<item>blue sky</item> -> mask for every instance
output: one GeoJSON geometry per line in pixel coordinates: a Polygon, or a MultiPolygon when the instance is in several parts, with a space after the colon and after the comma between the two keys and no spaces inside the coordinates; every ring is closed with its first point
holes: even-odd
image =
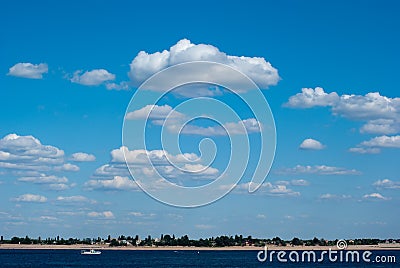
{"type": "MultiPolygon", "coordinates": [[[[259,237],[308,238],[398,237],[398,212],[400,184],[398,160],[400,144],[400,102],[396,82],[399,71],[399,4],[394,1],[261,1],[246,4],[204,2],[198,7],[185,2],[161,3],[136,3],[125,1],[80,2],[76,1],[1,3],[0,82],[1,119],[0,138],[0,233],[7,238],[16,235],[82,237],[131,234],[159,236],[162,232],[201,237],[240,233],[259,237]],[[140,51],[145,51],[144,59],[150,59],[153,53],[171,50],[179,42],[192,45],[198,51],[179,55],[185,60],[200,57],[210,60],[207,52],[216,50],[225,55],[263,58],[271,66],[267,70],[276,72],[271,75],[253,66],[255,71],[240,69],[256,81],[267,99],[275,120],[277,139],[276,153],[270,174],[259,191],[249,195],[245,184],[251,179],[246,176],[231,193],[213,204],[191,209],[171,207],[156,201],[136,187],[120,160],[122,150],[122,127],[126,109],[140,82],[159,68],[152,62],[138,62],[140,51]]],[[[175,107],[179,103],[210,91],[193,87],[189,97],[171,93],[157,105],[175,107]]],[[[241,119],[248,119],[252,117],[231,94],[212,92],[213,97],[242,112],[241,119]]],[[[182,135],[181,145],[184,152],[199,154],[197,144],[205,135],[182,135]]],[[[226,136],[209,134],[222,153],[226,151],[226,136]]],[[[192,106],[184,112],[202,114],[216,112],[192,106]]],[[[212,166],[217,174],[224,168],[224,154],[212,166]]],[[[183,174],[174,174],[177,182],[186,182],[183,174]]],[[[142,102],[129,111],[139,110],[149,103],[142,102]]],[[[204,121],[198,126],[211,127],[212,123],[204,121]]],[[[253,133],[248,136],[256,142],[258,133],[253,133]]],[[[154,54],[152,59],[161,60],[162,54],[154,54]]],[[[131,124],[142,122],[137,115],[131,124]]],[[[150,122],[149,127],[156,130],[159,126],[150,122]]],[[[137,144],[129,151],[143,149],[137,144]]],[[[157,144],[155,138],[150,135],[151,144],[157,144]]]]}

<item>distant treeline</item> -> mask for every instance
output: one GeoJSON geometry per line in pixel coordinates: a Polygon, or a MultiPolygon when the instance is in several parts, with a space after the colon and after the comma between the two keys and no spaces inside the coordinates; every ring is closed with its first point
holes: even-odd
{"type": "MultiPolygon", "coordinates": [[[[25,244],[48,245],[75,245],[79,244],[92,245],[107,245],[111,247],[118,246],[134,246],[141,247],[173,246],[218,247],[241,246],[254,246],[259,247],[267,245],[288,246],[286,245],[297,246],[335,246],[338,240],[330,240],[314,238],[310,240],[300,239],[296,237],[291,240],[284,240],[278,237],[270,239],[261,239],[250,236],[245,237],[241,235],[229,236],[220,236],[202,239],[191,239],[186,235],[176,238],[175,235],[162,234],[160,238],[152,238],[150,235],[141,240],[138,235],[132,236],[126,236],[122,235],[114,239],[110,235],[106,238],[96,237],[98,238],[83,238],[85,239],[71,238],[65,239],[58,236],[53,238],[48,237],[44,239],[40,237],[36,238],[24,237],[13,237],[9,240],[3,239],[3,236],[1,236],[0,244],[25,244]]],[[[400,243],[400,239],[352,239],[346,240],[348,245],[376,245],[380,243],[400,243]]]]}

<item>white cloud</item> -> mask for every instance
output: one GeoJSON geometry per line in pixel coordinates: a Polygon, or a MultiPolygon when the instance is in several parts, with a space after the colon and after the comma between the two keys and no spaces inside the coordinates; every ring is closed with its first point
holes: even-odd
{"type": "Polygon", "coordinates": [[[256,214],[256,218],[261,219],[266,219],[266,215],[262,214],[258,214],[257,216],[256,214]]]}
{"type": "Polygon", "coordinates": [[[126,115],[126,119],[128,120],[147,119],[153,119],[163,120],[167,118],[185,118],[185,115],[176,111],[173,110],[171,106],[167,105],[160,106],[156,105],[146,105],[146,106],[138,110],[137,110],[130,112],[126,115]]]}
{"type": "Polygon", "coordinates": [[[58,219],[58,218],[51,216],[41,216],[40,215],[39,220],[44,221],[57,221],[58,219]]]}
{"type": "Polygon", "coordinates": [[[108,83],[106,84],[106,88],[109,90],[129,90],[129,86],[127,82],[123,81],[117,84],[118,83],[108,83]]]}
{"type": "Polygon", "coordinates": [[[361,174],[360,172],[354,169],[349,170],[349,169],[338,167],[322,165],[316,165],[312,166],[308,165],[306,166],[298,165],[292,168],[289,168],[278,171],[278,173],[285,174],[306,174],[327,175],[357,175],[361,174]]]}
{"type": "Polygon", "coordinates": [[[369,121],[361,127],[360,132],[362,133],[383,134],[394,134],[400,132],[400,122],[398,119],[397,121],[393,119],[374,119],[376,120],[371,120],[369,121]]]}
{"type": "Polygon", "coordinates": [[[0,168],[4,168],[12,170],[30,170],[34,171],[41,170],[45,171],[50,169],[51,166],[56,166],[62,164],[64,160],[64,151],[59,149],[56,147],[48,145],[42,145],[38,139],[32,136],[20,136],[16,134],[10,134],[0,139],[0,168]]]}
{"type": "Polygon", "coordinates": [[[332,106],[336,104],[339,100],[339,95],[335,92],[329,93],[325,93],[323,88],[319,87],[314,88],[316,89],[308,88],[302,88],[302,92],[290,97],[288,103],[285,104],[286,107],[297,108],[309,108],[319,106],[332,106]]]}
{"type": "Polygon", "coordinates": [[[32,194],[23,194],[11,200],[18,202],[30,202],[39,203],[43,203],[47,201],[47,198],[44,196],[32,194]]]}
{"type": "Polygon", "coordinates": [[[47,188],[50,190],[58,191],[62,191],[67,190],[74,186],[74,184],[70,184],[70,185],[63,183],[54,183],[56,184],[51,184],[47,185],[47,188]]]}
{"type": "Polygon", "coordinates": [[[385,197],[378,193],[372,193],[370,194],[366,194],[362,197],[365,199],[376,200],[389,200],[390,198],[385,197]]]}
{"type": "Polygon", "coordinates": [[[320,142],[316,140],[309,138],[307,139],[306,139],[301,143],[299,147],[300,149],[309,150],[321,150],[325,148],[325,146],[320,142]]]}
{"type": "Polygon", "coordinates": [[[59,215],[70,216],[72,216],[81,215],[85,213],[81,211],[60,211],[56,213],[59,215]]]}
{"type": "Polygon", "coordinates": [[[87,197],[79,195],[75,195],[77,196],[58,196],[56,200],[60,202],[72,203],[77,202],[82,203],[89,202],[93,202],[87,198],[87,197]]]}
{"type": "Polygon", "coordinates": [[[203,97],[221,96],[225,93],[230,91],[220,86],[212,85],[214,84],[197,83],[193,83],[191,84],[185,84],[181,86],[174,88],[171,92],[176,95],[178,96],[190,98],[203,97]]]}
{"type": "Polygon", "coordinates": [[[115,79],[115,75],[111,73],[104,69],[95,69],[93,70],[84,72],[83,75],[81,70],[75,71],[72,78],[70,80],[71,82],[89,86],[96,86],[108,81],[114,80],[115,79]]]}
{"type": "Polygon", "coordinates": [[[112,166],[114,167],[113,163],[123,163],[125,160],[123,155],[125,152],[126,160],[135,176],[134,178],[150,176],[156,176],[157,172],[165,178],[173,180],[180,179],[201,180],[205,179],[208,180],[215,177],[219,173],[218,169],[200,164],[200,157],[193,153],[188,153],[173,155],[164,150],[145,150],[141,149],[137,150],[129,150],[127,147],[123,146],[118,149],[116,149],[111,152],[112,160],[112,166]],[[149,159],[155,165],[149,165],[149,159]],[[177,165],[178,166],[173,166],[171,162],[177,165]]]}
{"type": "Polygon", "coordinates": [[[43,74],[48,72],[48,68],[47,64],[43,63],[38,64],[26,63],[17,63],[9,69],[8,75],[13,76],[26,78],[35,79],[41,79],[43,78],[43,74]]]}
{"type": "Polygon", "coordinates": [[[218,169],[207,166],[205,166],[201,164],[184,164],[183,169],[184,170],[190,173],[201,173],[204,175],[214,175],[219,173],[218,169]]]}
{"type": "MultiPolygon", "coordinates": [[[[295,197],[300,196],[300,192],[295,191],[289,188],[287,188],[286,182],[279,182],[273,183],[267,182],[263,183],[259,189],[257,190],[256,194],[284,197],[295,197]]],[[[241,183],[237,185],[236,185],[234,189],[233,193],[248,193],[249,185],[251,183],[241,183]]],[[[221,187],[225,188],[230,189],[231,185],[227,185],[221,187]]]]}
{"type": "Polygon", "coordinates": [[[162,125],[165,123],[167,130],[174,133],[180,131],[180,134],[211,136],[238,135],[246,135],[252,133],[256,133],[261,131],[262,127],[261,123],[254,118],[250,118],[238,121],[239,122],[226,122],[221,126],[219,125],[211,127],[203,127],[190,124],[183,125],[189,119],[185,114],[175,111],[171,106],[167,105],[160,106],[156,105],[146,105],[144,108],[129,112],[126,116],[126,120],[143,120],[150,119],[154,125],[162,125]]]}
{"type": "Polygon", "coordinates": [[[383,135],[385,136],[379,136],[363,142],[358,145],[356,146],[358,147],[350,148],[349,150],[350,152],[364,154],[376,154],[381,152],[381,148],[400,148],[400,135],[394,136],[387,136],[383,135]]]}
{"type": "Polygon", "coordinates": [[[318,87],[314,89],[310,88],[303,88],[302,92],[290,97],[288,102],[285,106],[293,108],[309,108],[319,106],[328,106],[332,107],[332,112],[347,118],[354,119],[372,120],[375,119],[394,119],[398,116],[400,105],[400,98],[391,98],[382,96],[377,92],[368,93],[364,96],[360,95],[348,95],[346,94],[339,96],[336,92],[326,93],[323,88],[318,87]]]}
{"type": "Polygon", "coordinates": [[[135,217],[142,218],[152,218],[156,216],[156,214],[154,213],[150,213],[134,212],[129,212],[128,215],[131,215],[135,217]]]}
{"type": "Polygon", "coordinates": [[[400,182],[395,182],[388,179],[382,179],[384,180],[379,180],[373,183],[373,187],[374,186],[378,188],[389,189],[400,189],[400,182]]]}
{"type": "Polygon", "coordinates": [[[331,200],[331,199],[333,200],[348,199],[352,197],[349,195],[339,195],[327,193],[328,194],[323,194],[318,198],[325,200],[331,200]]]}
{"type": "Polygon", "coordinates": [[[342,95],[339,102],[334,106],[332,108],[333,113],[338,114],[347,118],[354,119],[363,120],[384,119],[397,118],[399,115],[400,102],[400,98],[392,98],[381,96],[379,92],[374,92],[372,93],[368,93],[364,96],[360,95],[342,95]]]}
{"type": "Polygon", "coordinates": [[[315,88],[315,90],[310,88],[303,88],[302,92],[290,97],[288,102],[283,106],[294,108],[309,108],[319,106],[327,106],[331,107],[332,113],[352,120],[363,121],[367,123],[361,127],[360,132],[364,133],[387,134],[395,134],[400,132],[400,98],[392,98],[380,95],[380,92],[372,92],[365,95],[349,95],[345,94],[340,96],[335,92],[327,93],[321,88],[315,88]]]}
{"type": "Polygon", "coordinates": [[[139,189],[137,183],[127,177],[116,176],[112,179],[100,180],[90,180],[88,181],[83,185],[87,188],[91,190],[135,190],[139,189]]]}
{"type": "Polygon", "coordinates": [[[106,211],[100,212],[92,211],[87,214],[88,216],[94,218],[98,218],[111,219],[115,218],[113,213],[110,211],[106,211]]]}
{"type": "Polygon", "coordinates": [[[111,162],[100,167],[96,170],[93,176],[100,179],[87,181],[85,185],[87,189],[135,190],[138,186],[128,178],[132,175],[137,183],[141,184],[141,178],[149,178],[153,179],[152,187],[156,189],[164,188],[169,185],[163,178],[180,185],[185,185],[197,183],[202,180],[211,180],[216,178],[219,174],[219,170],[210,166],[202,165],[201,160],[196,154],[188,153],[173,155],[164,150],[146,150],[142,149],[136,150],[129,150],[125,145],[111,151],[111,162]],[[124,156],[124,152],[130,169],[128,170],[124,156]]]}
{"type": "Polygon", "coordinates": [[[17,181],[24,182],[29,182],[37,184],[52,184],[67,183],[68,181],[69,180],[65,177],[60,177],[52,175],[40,174],[39,176],[25,177],[18,178],[17,181]]]}
{"type": "Polygon", "coordinates": [[[76,172],[80,170],[81,169],[77,166],[73,164],[67,163],[64,164],[60,166],[55,167],[54,170],[59,171],[69,171],[76,172]]]}
{"type": "Polygon", "coordinates": [[[95,161],[96,159],[96,158],[93,154],[89,154],[81,152],[76,153],[72,154],[71,159],[72,161],[79,162],[88,162],[95,161]]]}
{"type": "MultiPolygon", "coordinates": [[[[265,89],[272,85],[276,85],[280,78],[277,70],[268,62],[263,58],[258,57],[230,56],[222,52],[217,48],[211,45],[201,44],[192,44],[188,39],[182,39],[169,49],[151,54],[144,51],[139,52],[137,56],[133,60],[130,65],[130,71],[128,74],[135,85],[139,84],[157,72],[165,68],[176,64],[193,61],[210,61],[225,64],[241,71],[252,79],[260,87],[265,89]]],[[[221,70],[213,70],[223,79],[226,74],[221,70]]],[[[173,80],[173,77],[168,78],[173,80]]],[[[160,88],[159,90],[164,90],[160,88]]]]}
{"type": "Polygon", "coordinates": [[[118,149],[112,150],[111,154],[112,158],[112,162],[125,163],[124,152],[126,159],[127,163],[137,164],[144,163],[148,163],[149,158],[152,162],[163,163],[168,163],[167,158],[176,163],[191,162],[198,161],[199,157],[193,153],[188,153],[173,155],[169,154],[166,150],[150,150],[150,151],[142,149],[136,150],[129,150],[126,146],[122,146],[118,149]]]}
{"type": "Polygon", "coordinates": [[[195,228],[202,230],[208,230],[214,228],[215,228],[215,226],[206,224],[197,224],[196,223],[195,228]]]}
{"type": "MultiPolygon", "coordinates": [[[[237,135],[244,135],[252,133],[256,133],[260,132],[262,128],[260,123],[254,118],[250,118],[248,119],[242,120],[238,122],[228,122],[222,125],[224,126],[202,127],[194,125],[186,125],[182,129],[181,134],[187,134],[207,136],[214,136],[237,135]]],[[[179,127],[167,125],[167,128],[174,130],[180,129],[179,127]]]]}
{"type": "Polygon", "coordinates": [[[10,134],[0,139],[0,150],[10,153],[10,159],[12,159],[13,154],[19,153],[18,156],[25,156],[25,158],[34,157],[39,157],[46,158],[44,157],[54,158],[58,158],[64,156],[64,152],[55,147],[47,145],[42,145],[39,140],[31,136],[19,136],[16,134],[10,134]]]}
{"type": "Polygon", "coordinates": [[[301,179],[297,179],[299,180],[291,180],[290,183],[291,185],[296,186],[308,186],[310,184],[307,180],[301,179]]]}
{"type": "Polygon", "coordinates": [[[95,170],[94,175],[94,177],[113,178],[115,176],[120,176],[125,177],[130,176],[129,170],[128,169],[125,163],[109,163],[111,164],[106,164],[101,166],[95,170]]]}
{"type": "Polygon", "coordinates": [[[382,151],[378,148],[368,148],[358,147],[354,147],[349,149],[349,152],[363,154],[377,154],[381,152],[382,151]]]}
{"type": "Polygon", "coordinates": [[[270,194],[280,196],[300,196],[300,193],[298,192],[296,192],[291,189],[287,188],[287,186],[285,185],[273,185],[269,191],[270,194]]]}
{"type": "Polygon", "coordinates": [[[141,212],[131,212],[127,214],[137,217],[142,217],[145,215],[141,212]]]}
{"type": "Polygon", "coordinates": [[[46,189],[56,191],[62,191],[70,189],[70,188],[75,186],[77,184],[71,183],[73,184],[67,184],[69,180],[65,177],[61,177],[53,175],[39,174],[30,174],[33,176],[27,176],[18,178],[17,181],[21,182],[25,182],[43,185],[46,189]]]}
{"type": "Polygon", "coordinates": [[[361,143],[362,146],[371,147],[379,147],[396,148],[400,148],[400,135],[396,135],[398,136],[381,136],[370,139],[372,140],[366,141],[361,143]]]}

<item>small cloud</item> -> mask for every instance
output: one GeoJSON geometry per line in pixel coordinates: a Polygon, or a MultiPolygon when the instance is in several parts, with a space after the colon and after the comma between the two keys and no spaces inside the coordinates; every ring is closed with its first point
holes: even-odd
{"type": "Polygon", "coordinates": [[[377,154],[381,152],[382,151],[378,148],[368,148],[358,147],[354,147],[349,149],[349,152],[363,154],[377,154]]]}
{"type": "Polygon", "coordinates": [[[139,212],[131,212],[127,214],[137,217],[142,217],[145,215],[143,213],[139,212]]]}
{"type": "MultiPolygon", "coordinates": [[[[264,195],[280,197],[297,197],[301,195],[300,192],[295,191],[287,187],[290,183],[286,181],[279,181],[273,184],[269,182],[266,182],[262,184],[255,194],[259,194],[264,195]]],[[[242,194],[244,193],[248,193],[249,185],[251,183],[240,183],[235,186],[233,192],[242,194]]],[[[231,189],[232,185],[223,185],[222,184],[221,189],[231,189]]]]}
{"type": "Polygon", "coordinates": [[[76,153],[72,154],[71,159],[71,161],[78,162],[91,162],[96,160],[96,158],[93,154],[89,154],[81,152],[76,153]]]}
{"type": "Polygon", "coordinates": [[[388,179],[382,179],[384,180],[379,180],[374,183],[373,182],[373,186],[378,187],[376,188],[391,189],[400,189],[400,182],[395,182],[388,179]]]}
{"type": "Polygon", "coordinates": [[[73,83],[77,83],[82,85],[91,86],[96,86],[101,84],[107,81],[113,80],[115,79],[115,75],[111,73],[104,69],[95,69],[91,71],[87,71],[82,74],[81,75],[82,71],[79,70],[74,72],[73,77],[69,80],[73,83]]]}
{"type": "Polygon", "coordinates": [[[389,200],[390,198],[385,197],[378,193],[372,193],[370,194],[366,194],[362,197],[365,199],[374,200],[389,200]]]}
{"type": "Polygon", "coordinates": [[[173,155],[164,150],[152,150],[150,151],[141,149],[135,150],[129,150],[126,146],[122,146],[118,149],[112,150],[111,154],[112,158],[112,162],[117,163],[125,163],[125,159],[129,164],[142,164],[147,163],[149,158],[153,162],[162,163],[166,164],[170,162],[167,160],[177,163],[193,162],[199,160],[199,156],[193,153],[188,153],[173,155]]]}
{"type": "Polygon", "coordinates": [[[283,106],[293,108],[309,108],[319,106],[332,106],[336,104],[339,100],[339,96],[336,92],[326,93],[323,88],[319,87],[314,88],[316,89],[310,88],[302,88],[302,92],[290,97],[288,102],[283,106]]]}
{"type": "Polygon", "coordinates": [[[256,217],[256,218],[261,219],[266,219],[266,215],[262,214],[258,214],[256,217]]]}
{"type": "Polygon", "coordinates": [[[176,221],[180,221],[183,220],[183,216],[179,214],[171,213],[170,213],[166,215],[170,218],[171,218],[176,221]]]}
{"type": "Polygon", "coordinates": [[[214,228],[214,226],[212,225],[202,224],[198,224],[194,226],[196,227],[195,228],[203,230],[206,230],[214,228]]]}
{"type": "Polygon", "coordinates": [[[56,200],[62,202],[68,202],[66,203],[75,202],[83,203],[86,202],[91,202],[88,198],[80,195],[76,195],[78,196],[58,196],[56,200]]]}
{"type": "Polygon", "coordinates": [[[300,192],[296,192],[291,189],[288,188],[284,185],[275,185],[271,187],[272,188],[268,191],[270,195],[285,196],[300,196],[300,192]]]}
{"type": "Polygon", "coordinates": [[[385,136],[379,136],[363,142],[358,145],[356,146],[358,147],[350,148],[349,150],[350,152],[364,154],[376,154],[381,152],[381,148],[400,148],[400,135],[394,136],[389,136],[383,135],[385,136]]]}
{"type": "Polygon", "coordinates": [[[291,185],[296,186],[308,186],[310,184],[307,180],[301,179],[297,179],[299,180],[291,180],[290,183],[291,185]]]}
{"type": "Polygon", "coordinates": [[[56,213],[59,215],[68,216],[72,216],[81,215],[85,213],[81,211],[80,211],[60,211],[56,213]]]}
{"type": "Polygon", "coordinates": [[[37,176],[25,177],[18,178],[17,181],[24,182],[30,182],[36,184],[48,184],[67,183],[68,181],[69,180],[65,177],[60,177],[52,175],[49,176],[44,174],[41,174],[37,176]]]}
{"type": "Polygon", "coordinates": [[[307,139],[306,139],[300,144],[299,148],[305,150],[321,150],[327,147],[320,142],[316,140],[309,138],[307,139]]]}
{"type": "Polygon", "coordinates": [[[15,171],[28,172],[37,174],[40,171],[47,171],[51,169],[51,167],[59,165],[64,162],[64,151],[54,146],[41,144],[40,140],[32,136],[20,136],[16,134],[10,134],[0,139],[0,167],[15,171]]]}
{"type": "Polygon", "coordinates": [[[333,200],[348,199],[352,197],[349,195],[339,195],[327,193],[326,194],[322,194],[319,198],[323,200],[333,200]]]}
{"type": "Polygon", "coordinates": [[[400,123],[398,119],[397,120],[393,119],[376,119],[374,120],[370,120],[365,124],[364,124],[360,130],[361,133],[384,134],[395,134],[400,132],[400,123]]]}
{"type": "Polygon", "coordinates": [[[185,118],[185,115],[176,111],[173,110],[171,106],[167,105],[160,106],[158,105],[147,105],[142,108],[131,112],[130,112],[126,115],[126,119],[129,120],[151,119],[156,120],[163,120],[167,118],[172,119],[185,118]]]}
{"type": "Polygon", "coordinates": [[[121,82],[117,84],[118,83],[108,83],[106,84],[106,88],[109,90],[129,90],[129,86],[128,82],[124,81],[121,82]]]}
{"type": "Polygon", "coordinates": [[[112,219],[114,218],[114,214],[110,211],[97,212],[93,211],[91,213],[90,211],[87,215],[92,218],[97,218],[112,219]]]}
{"type": "Polygon", "coordinates": [[[149,219],[154,217],[157,215],[154,213],[150,213],[146,214],[148,213],[136,212],[130,212],[127,214],[138,218],[140,218],[149,219]]]}
{"type": "Polygon", "coordinates": [[[62,166],[58,166],[54,168],[54,170],[59,171],[67,171],[76,172],[80,170],[81,169],[77,166],[73,164],[67,163],[63,164],[62,166]]]}
{"type": "Polygon", "coordinates": [[[9,71],[7,75],[25,78],[36,79],[41,79],[43,78],[43,74],[48,72],[48,68],[47,64],[43,63],[38,64],[26,63],[18,63],[8,69],[10,70],[9,71]]]}
{"type": "Polygon", "coordinates": [[[383,135],[385,136],[379,136],[372,139],[371,140],[362,142],[361,145],[367,147],[379,147],[396,148],[400,148],[400,135],[394,136],[389,136],[383,135]]]}
{"type": "MultiPolygon", "coordinates": [[[[326,93],[323,88],[318,87],[314,89],[310,88],[303,88],[302,92],[290,97],[288,102],[283,106],[295,108],[330,107],[333,115],[359,121],[366,122],[360,129],[360,133],[391,134],[397,134],[400,130],[400,125],[398,104],[400,103],[400,98],[392,98],[380,95],[380,92],[371,92],[364,95],[344,94],[339,96],[336,92],[326,93]]],[[[397,142],[383,137],[381,140],[373,140],[372,143],[377,142],[377,147],[393,147],[400,148],[397,142]],[[383,140],[384,144],[380,144],[383,140]]],[[[362,152],[359,150],[356,152],[362,152]]]]}
{"type": "Polygon", "coordinates": [[[282,174],[306,174],[327,175],[359,175],[362,173],[354,169],[349,170],[345,168],[332,166],[321,165],[307,166],[298,165],[292,168],[283,169],[277,172],[277,173],[282,174]]]}
{"type": "Polygon", "coordinates": [[[70,184],[70,185],[63,183],[53,183],[55,184],[51,184],[47,185],[47,188],[50,190],[58,191],[62,191],[67,190],[76,185],[74,184],[70,184]]]}
{"type": "Polygon", "coordinates": [[[38,218],[42,221],[57,221],[58,219],[58,218],[51,216],[41,216],[38,218]]]}
{"type": "Polygon", "coordinates": [[[32,194],[23,194],[11,200],[18,202],[28,202],[39,203],[43,203],[47,201],[47,198],[44,196],[32,194]]]}
{"type": "MultiPolygon", "coordinates": [[[[224,123],[221,127],[221,125],[206,127],[202,127],[194,125],[190,125],[188,124],[183,127],[180,133],[183,134],[196,135],[209,136],[242,135],[247,135],[253,133],[257,133],[261,132],[262,128],[261,123],[254,118],[250,118],[242,120],[235,122],[230,122],[224,123]]],[[[173,131],[178,129],[176,126],[170,125],[166,126],[173,131]]]]}
{"type": "Polygon", "coordinates": [[[138,189],[138,185],[132,180],[127,177],[116,176],[115,175],[113,179],[99,180],[90,180],[85,183],[85,187],[91,190],[136,190],[138,189]]]}

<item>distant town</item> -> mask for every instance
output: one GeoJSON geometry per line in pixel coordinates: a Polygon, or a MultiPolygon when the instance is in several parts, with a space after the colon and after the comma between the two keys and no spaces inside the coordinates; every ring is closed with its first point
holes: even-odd
{"type": "MultiPolygon", "coordinates": [[[[150,236],[141,239],[138,235],[132,236],[121,235],[117,237],[111,237],[109,234],[107,238],[96,237],[98,238],[86,238],[82,239],[74,238],[50,237],[44,238],[40,237],[36,238],[32,238],[27,236],[23,237],[13,237],[10,239],[5,239],[1,235],[0,244],[51,245],[95,245],[113,247],[164,247],[168,246],[195,247],[218,247],[247,246],[262,247],[267,245],[284,246],[335,246],[338,240],[328,240],[315,237],[309,240],[302,239],[295,237],[290,240],[284,240],[278,237],[270,239],[261,239],[250,236],[244,237],[243,235],[227,236],[220,236],[208,238],[191,239],[186,235],[179,237],[175,237],[175,235],[163,234],[158,238],[154,238],[150,236]]],[[[346,239],[347,245],[396,245],[400,244],[400,239],[366,239],[346,239]]]]}

